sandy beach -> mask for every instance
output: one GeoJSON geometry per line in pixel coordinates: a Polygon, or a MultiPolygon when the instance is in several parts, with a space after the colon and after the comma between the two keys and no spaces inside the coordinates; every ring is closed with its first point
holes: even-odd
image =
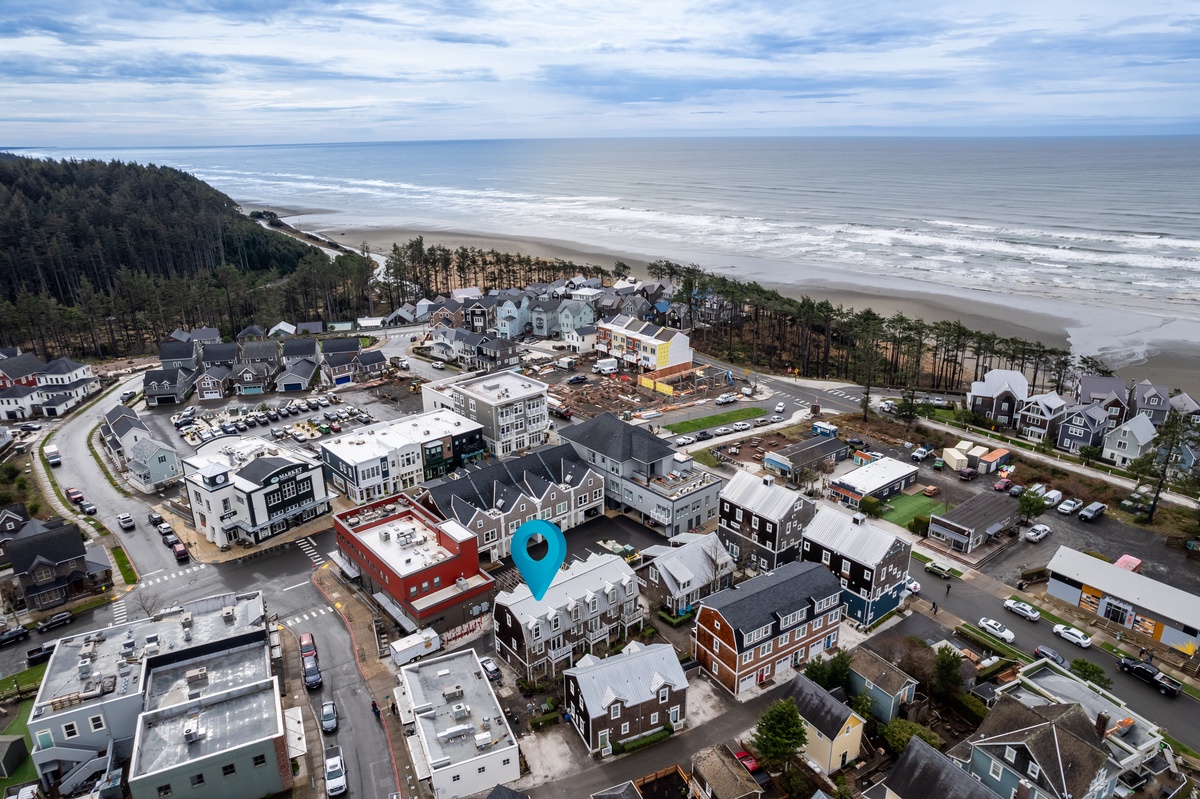
{"type": "MultiPolygon", "coordinates": [[[[956,320],[973,329],[1038,341],[1050,347],[1069,348],[1080,354],[1099,354],[1126,378],[1150,380],[1200,396],[1200,344],[1200,326],[1190,320],[1154,317],[1115,309],[1049,299],[927,285],[902,278],[856,278],[858,282],[831,279],[826,270],[788,268],[799,279],[786,283],[768,280],[773,266],[761,262],[724,268],[788,296],[806,296],[857,309],[869,307],[887,317],[897,312],[927,321],[956,320]]],[[[325,209],[289,209],[287,221],[301,229],[320,233],[356,250],[364,241],[377,253],[387,253],[393,245],[422,235],[427,244],[440,244],[452,249],[464,246],[609,266],[619,259],[629,265],[634,274],[645,277],[645,266],[657,256],[607,251],[565,241],[530,236],[516,237],[405,226],[344,226],[330,220],[325,209]]],[[[659,257],[683,261],[666,254],[659,257]]]]}

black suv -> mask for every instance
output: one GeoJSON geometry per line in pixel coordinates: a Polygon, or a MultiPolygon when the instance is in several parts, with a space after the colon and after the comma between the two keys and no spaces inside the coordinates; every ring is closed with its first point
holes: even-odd
{"type": "Polygon", "coordinates": [[[15,642],[28,639],[30,634],[28,630],[22,627],[16,627],[3,631],[0,635],[0,646],[4,646],[15,642]]]}
{"type": "Polygon", "coordinates": [[[37,623],[36,628],[39,633],[52,629],[59,626],[69,624],[73,622],[73,614],[68,611],[64,611],[55,614],[37,623]]]}

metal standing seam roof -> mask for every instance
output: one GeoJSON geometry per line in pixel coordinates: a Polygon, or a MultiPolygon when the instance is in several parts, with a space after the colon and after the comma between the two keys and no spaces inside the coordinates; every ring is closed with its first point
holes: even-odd
{"type": "Polygon", "coordinates": [[[1168,618],[1194,624],[1200,617],[1200,597],[1141,574],[1135,573],[1064,546],[1059,548],[1047,566],[1049,571],[1095,588],[1145,609],[1159,613],[1168,618]]]}
{"type": "Polygon", "coordinates": [[[666,584],[669,594],[673,596],[690,591],[700,585],[707,585],[720,574],[733,569],[734,561],[721,542],[717,533],[713,532],[695,539],[680,547],[673,547],[654,558],[649,564],[655,567],[666,584]],[[712,562],[715,558],[717,566],[712,562]]]}
{"type": "Polygon", "coordinates": [[[590,595],[606,594],[613,587],[637,583],[633,570],[622,558],[615,555],[602,555],[593,553],[585,561],[575,561],[557,574],[541,600],[534,599],[528,586],[522,582],[514,590],[498,594],[495,601],[495,607],[506,606],[523,626],[536,619],[545,619],[554,615],[575,602],[586,602],[590,595]]]}
{"type": "Polygon", "coordinates": [[[618,701],[628,708],[655,699],[660,688],[668,686],[677,691],[686,688],[688,683],[673,646],[666,644],[643,645],[633,642],[616,655],[601,659],[586,655],[579,659],[576,666],[565,671],[563,676],[576,678],[582,700],[591,718],[607,717],[609,706],[618,701]]]}
{"type": "Polygon", "coordinates": [[[1007,370],[993,369],[984,375],[984,380],[971,383],[970,396],[995,397],[1005,390],[1010,390],[1021,402],[1028,397],[1028,381],[1023,373],[1013,370],[1007,370]]]}
{"type": "Polygon", "coordinates": [[[872,526],[869,522],[855,523],[854,517],[831,507],[822,506],[804,530],[803,538],[817,543],[826,548],[839,553],[858,563],[870,566],[879,563],[897,542],[897,537],[872,526]]]}
{"type": "Polygon", "coordinates": [[[800,494],[775,482],[770,478],[757,477],[739,470],[720,493],[721,499],[730,502],[765,518],[782,521],[796,504],[802,504],[804,500],[800,494]]]}

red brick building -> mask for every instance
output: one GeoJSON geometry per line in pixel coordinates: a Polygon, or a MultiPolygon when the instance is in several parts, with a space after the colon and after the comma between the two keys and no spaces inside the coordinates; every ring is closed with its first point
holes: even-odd
{"type": "Polygon", "coordinates": [[[338,549],[333,558],[346,574],[361,584],[406,631],[429,627],[441,632],[484,616],[490,610],[495,592],[494,580],[479,568],[478,541],[475,535],[455,521],[440,522],[422,507],[410,504],[407,496],[395,495],[333,516],[338,549]]]}

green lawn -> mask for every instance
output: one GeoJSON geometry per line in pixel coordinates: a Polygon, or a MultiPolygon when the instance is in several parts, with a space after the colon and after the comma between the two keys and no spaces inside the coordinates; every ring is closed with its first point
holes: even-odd
{"type": "Polygon", "coordinates": [[[713,457],[709,451],[705,449],[701,449],[691,454],[694,461],[700,464],[712,468],[720,467],[720,464],[715,457],[713,457]]]}
{"type": "Polygon", "coordinates": [[[767,411],[761,408],[753,407],[743,407],[722,413],[676,423],[665,425],[666,429],[678,435],[686,434],[704,429],[733,423],[766,415],[767,411]]]}
{"type": "MultiPolygon", "coordinates": [[[[35,699],[31,698],[22,702],[17,706],[9,708],[10,721],[2,733],[8,735],[24,735],[27,746],[32,751],[32,742],[27,726],[27,721],[35,699]]],[[[16,769],[10,777],[0,780],[0,795],[7,793],[9,787],[28,783],[36,779],[36,770],[32,757],[27,757],[23,763],[16,769]]]]}
{"type": "Polygon", "coordinates": [[[117,566],[123,577],[128,585],[132,586],[136,584],[138,580],[137,574],[122,547],[115,545],[110,551],[117,566]]]}
{"type": "Polygon", "coordinates": [[[887,500],[887,504],[892,506],[892,510],[887,511],[882,515],[885,520],[906,528],[913,518],[920,515],[945,512],[947,506],[937,498],[929,498],[919,493],[914,495],[901,495],[893,497],[887,500]]]}

